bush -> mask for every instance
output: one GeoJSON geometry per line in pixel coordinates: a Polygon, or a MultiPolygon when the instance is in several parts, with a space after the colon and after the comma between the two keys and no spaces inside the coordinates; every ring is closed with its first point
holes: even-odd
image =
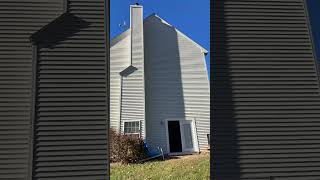
{"type": "Polygon", "coordinates": [[[133,136],[120,134],[111,129],[110,132],[111,145],[110,146],[110,158],[111,162],[132,163],[136,162],[146,157],[143,146],[143,141],[141,138],[133,136]]]}

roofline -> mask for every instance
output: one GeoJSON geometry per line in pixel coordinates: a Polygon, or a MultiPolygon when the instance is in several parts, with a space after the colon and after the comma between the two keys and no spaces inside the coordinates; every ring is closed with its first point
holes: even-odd
{"type": "Polygon", "coordinates": [[[129,35],[130,35],[130,28],[128,29],[112,39],[110,42],[110,48],[123,39],[129,35]]]}
{"type": "MultiPolygon", "coordinates": [[[[204,55],[206,55],[208,54],[208,50],[207,50],[203,47],[190,38],[186,35],[170,24],[166,21],[160,17],[155,13],[152,13],[143,20],[144,23],[152,17],[154,17],[158,18],[165,23],[171,26],[179,33],[192,42],[196,46],[200,48],[202,53],[204,53],[204,55]]],[[[116,43],[120,41],[126,37],[130,34],[130,28],[127,29],[127,30],[119,35],[112,39],[110,43],[110,47],[114,46],[116,43]]],[[[137,5],[133,5],[131,6],[135,6],[137,5]]]]}
{"type": "Polygon", "coordinates": [[[180,31],[172,25],[159,16],[155,13],[150,14],[152,15],[147,16],[144,20],[144,22],[148,20],[149,18],[154,17],[158,18],[162,21],[168,25],[170,25],[172,27],[179,33],[185,37],[201,49],[202,53],[204,53],[206,55],[208,54],[208,50],[207,50],[203,47],[197,43],[189,37],[180,31]]]}

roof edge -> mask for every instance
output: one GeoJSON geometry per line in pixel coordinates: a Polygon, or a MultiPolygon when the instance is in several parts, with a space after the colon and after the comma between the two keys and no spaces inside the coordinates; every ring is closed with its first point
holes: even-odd
{"type": "Polygon", "coordinates": [[[110,41],[110,48],[123,39],[129,35],[130,35],[130,28],[128,29],[115,37],[110,41]]]}
{"type": "Polygon", "coordinates": [[[201,52],[205,54],[206,55],[208,54],[208,50],[207,50],[203,47],[197,43],[185,34],[172,25],[162,18],[155,13],[150,14],[152,15],[147,16],[144,20],[144,21],[148,21],[150,18],[154,17],[159,19],[164,23],[172,27],[179,33],[190,41],[196,46],[200,48],[201,52]]]}
{"type": "MultiPolygon", "coordinates": [[[[155,13],[153,13],[151,14],[145,18],[143,19],[144,23],[150,19],[150,18],[155,17],[159,19],[166,24],[171,26],[179,33],[190,41],[196,46],[200,48],[201,52],[205,55],[209,54],[208,53],[208,50],[207,50],[203,47],[197,43],[189,37],[170,24],[166,21],[160,17],[155,13]]],[[[130,34],[130,28],[128,28],[128,29],[114,38],[110,41],[110,47],[114,46],[116,43],[120,41],[126,37],[130,34]]]]}

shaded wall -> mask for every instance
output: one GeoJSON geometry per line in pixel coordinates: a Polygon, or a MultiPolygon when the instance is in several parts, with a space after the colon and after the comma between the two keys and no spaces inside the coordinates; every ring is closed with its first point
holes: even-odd
{"type": "Polygon", "coordinates": [[[33,93],[32,85],[33,79],[33,49],[29,37],[39,29],[54,19],[63,12],[62,4],[60,0],[53,0],[33,1],[35,0],[7,1],[1,0],[0,3],[0,179],[13,179],[22,180],[31,179],[32,151],[32,125],[33,93]]]}
{"type": "Polygon", "coordinates": [[[108,92],[107,88],[108,80],[107,68],[108,50],[106,46],[107,38],[105,8],[105,0],[94,0],[90,1],[74,0],[65,1],[59,0],[41,1],[27,0],[19,1],[0,1],[0,49],[0,64],[4,69],[0,71],[1,83],[0,91],[6,103],[1,106],[0,133],[0,179],[80,179],[106,179],[108,171],[108,147],[107,96],[108,92]]]}
{"type": "Polygon", "coordinates": [[[320,92],[312,46],[309,33],[306,13],[303,0],[281,0],[275,1],[253,0],[213,0],[212,25],[212,84],[213,90],[211,98],[212,108],[211,133],[212,131],[211,175],[212,179],[224,180],[237,179],[255,180],[286,179],[320,179],[320,159],[319,155],[320,149],[320,92]]]}
{"type": "Polygon", "coordinates": [[[163,21],[155,15],[152,15],[146,19],[144,24],[145,46],[145,61],[146,83],[146,113],[147,135],[147,140],[151,143],[162,147],[168,153],[165,120],[179,120],[184,119],[196,121],[198,135],[200,147],[204,149],[208,148],[207,141],[207,134],[209,134],[209,83],[205,63],[204,55],[199,47],[194,44],[191,39],[186,37],[179,32],[172,26],[163,21]]]}

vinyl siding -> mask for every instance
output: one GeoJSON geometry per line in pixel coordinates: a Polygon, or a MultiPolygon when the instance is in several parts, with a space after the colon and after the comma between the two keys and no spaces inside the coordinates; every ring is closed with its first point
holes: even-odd
{"type": "Polygon", "coordinates": [[[132,73],[127,76],[123,76],[121,107],[121,117],[122,129],[125,121],[140,121],[140,134],[142,138],[145,138],[145,96],[144,63],[144,52],[143,19],[143,10],[142,6],[137,6],[133,5],[130,12],[131,14],[131,29],[130,27],[131,35],[131,65],[137,69],[132,73]]]}
{"type": "Polygon", "coordinates": [[[31,125],[32,119],[32,69],[33,65],[32,58],[32,47],[29,39],[30,35],[54,19],[62,13],[62,5],[60,0],[14,0],[10,1],[0,0],[0,179],[7,180],[11,179],[20,180],[25,180],[31,177],[30,169],[32,154],[32,141],[31,137],[32,131],[31,125]]]}
{"type": "Polygon", "coordinates": [[[212,139],[211,164],[211,178],[220,180],[241,179],[249,180],[320,179],[320,137],[319,133],[320,127],[320,92],[313,51],[308,28],[307,17],[303,0],[213,0],[211,43],[212,51],[211,77],[213,89],[211,99],[212,106],[211,135],[212,139]]]}
{"type": "Polygon", "coordinates": [[[178,119],[195,120],[199,143],[201,149],[207,149],[208,145],[207,134],[209,134],[210,120],[210,95],[209,84],[203,49],[173,27],[165,22],[156,15],[153,15],[145,20],[144,27],[145,44],[146,80],[146,108],[147,116],[146,120],[147,126],[147,140],[152,144],[160,146],[168,153],[167,144],[166,129],[164,121],[167,119],[178,119]]]}
{"type": "Polygon", "coordinates": [[[48,180],[57,178],[62,179],[107,179],[107,150],[108,146],[107,139],[107,115],[106,98],[107,94],[106,83],[106,55],[104,21],[104,0],[98,0],[85,1],[79,0],[69,0],[69,4],[68,8],[72,18],[65,18],[64,22],[58,27],[59,31],[52,31],[46,36],[53,36],[55,40],[38,44],[37,85],[36,112],[35,129],[35,153],[34,164],[35,168],[34,179],[44,180],[48,180]]]}
{"type": "Polygon", "coordinates": [[[1,71],[0,77],[3,81],[0,90],[3,100],[1,116],[0,147],[0,179],[37,179],[41,180],[58,179],[106,179],[108,170],[107,132],[107,96],[108,92],[106,88],[107,68],[107,61],[105,26],[105,2],[101,0],[84,1],[80,0],[69,0],[68,6],[69,15],[63,17],[57,25],[49,25],[65,12],[64,1],[58,0],[20,0],[0,1],[0,28],[0,66],[7,68],[1,71]],[[36,43],[32,46],[30,39],[31,34],[37,34],[36,43]],[[35,33],[43,28],[40,33],[35,33]]]}
{"type": "Polygon", "coordinates": [[[128,30],[125,32],[120,36],[115,39],[111,42],[110,59],[110,114],[110,127],[118,131],[120,131],[121,127],[120,126],[120,122],[121,88],[121,77],[119,73],[129,66],[131,61],[131,43],[130,30],[128,30]]]}
{"type": "Polygon", "coordinates": [[[142,7],[133,5],[131,8],[131,28],[117,37],[112,41],[111,54],[111,76],[115,78],[111,80],[111,127],[116,129],[121,132],[123,132],[124,126],[124,122],[129,121],[140,121],[140,134],[142,138],[145,138],[145,91],[144,68],[144,55],[143,19],[142,7]],[[120,73],[130,66],[137,68],[132,72],[121,77],[119,73],[120,73]]]}

